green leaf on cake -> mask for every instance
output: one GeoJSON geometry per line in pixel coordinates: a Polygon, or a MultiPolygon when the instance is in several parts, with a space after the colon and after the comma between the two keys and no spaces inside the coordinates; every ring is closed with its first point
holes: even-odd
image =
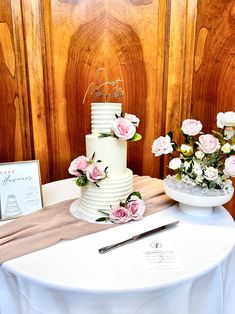
{"type": "Polygon", "coordinates": [[[106,217],[102,217],[95,220],[98,222],[108,221],[110,219],[106,217]]]}
{"type": "Polygon", "coordinates": [[[86,175],[83,175],[76,180],[76,186],[77,184],[80,188],[80,186],[84,186],[88,183],[88,179],[87,179],[86,175]]]}
{"type": "Polygon", "coordinates": [[[130,200],[132,196],[136,196],[140,199],[142,199],[140,192],[136,191],[135,191],[131,193],[127,198],[126,202],[130,201],[130,200]]]}
{"type": "Polygon", "coordinates": [[[136,133],[135,134],[133,137],[134,138],[132,138],[128,141],[134,141],[132,142],[138,141],[142,139],[142,136],[140,134],[136,133]]]}
{"type": "Polygon", "coordinates": [[[103,138],[101,137],[110,137],[113,135],[110,133],[100,133],[99,136],[99,137],[103,138]]]}

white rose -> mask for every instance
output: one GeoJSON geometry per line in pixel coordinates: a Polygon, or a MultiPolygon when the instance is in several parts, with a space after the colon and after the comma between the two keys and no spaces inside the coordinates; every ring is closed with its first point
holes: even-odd
{"type": "Polygon", "coordinates": [[[235,144],[230,146],[231,150],[232,152],[232,150],[235,151],[235,144]]]}
{"type": "Polygon", "coordinates": [[[200,121],[193,119],[187,119],[183,121],[181,128],[184,134],[191,136],[195,136],[196,135],[201,131],[202,127],[202,125],[200,121]]]}
{"type": "Polygon", "coordinates": [[[221,150],[225,153],[230,153],[231,149],[231,147],[229,143],[224,144],[221,148],[221,150]]]}
{"type": "Polygon", "coordinates": [[[156,156],[160,156],[164,154],[167,154],[173,152],[173,148],[171,144],[171,140],[169,136],[167,134],[165,137],[161,136],[155,140],[154,141],[152,145],[152,153],[156,154],[154,155],[156,156]]]}
{"type": "Polygon", "coordinates": [[[205,153],[200,150],[196,152],[195,155],[197,159],[202,160],[205,155],[205,153]]]}
{"type": "Polygon", "coordinates": [[[212,181],[216,180],[218,177],[218,169],[217,169],[213,167],[207,167],[205,171],[204,176],[207,180],[212,181]]]}
{"type": "Polygon", "coordinates": [[[180,168],[182,163],[180,159],[181,158],[173,158],[170,162],[169,164],[169,168],[173,170],[179,169],[180,168]]]}
{"type": "Polygon", "coordinates": [[[217,114],[217,127],[220,128],[224,128],[226,126],[235,126],[235,112],[231,111],[230,111],[223,113],[221,112],[217,114]]]}
{"type": "Polygon", "coordinates": [[[235,132],[233,128],[231,127],[226,127],[224,131],[224,137],[226,140],[230,140],[234,135],[235,132]]]}
{"type": "Polygon", "coordinates": [[[225,160],[225,164],[224,173],[229,176],[235,177],[235,155],[233,156],[231,156],[225,160]]]}

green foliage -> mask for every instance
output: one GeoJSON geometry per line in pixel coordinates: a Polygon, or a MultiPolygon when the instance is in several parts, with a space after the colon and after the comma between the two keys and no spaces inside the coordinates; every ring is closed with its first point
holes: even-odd
{"type": "Polygon", "coordinates": [[[132,136],[134,137],[127,141],[133,141],[134,142],[138,141],[142,139],[142,136],[140,134],[136,133],[134,134],[136,135],[132,136]]]}

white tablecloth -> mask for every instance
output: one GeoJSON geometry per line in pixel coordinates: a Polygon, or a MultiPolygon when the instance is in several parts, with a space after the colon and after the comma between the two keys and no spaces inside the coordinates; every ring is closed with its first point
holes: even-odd
{"type": "MultiPolygon", "coordinates": [[[[0,268],[0,314],[7,314],[115,314],[235,314],[235,232],[233,219],[223,207],[217,208],[211,216],[198,218],[182,214],[176,205],[136,222],[127,224],[71,241],[64,241],[52,247],[3,263],[0,268]],[[176,226],[160,232],[132,244],[127,245],[102,255],[98,253],[98,248],[123,240],[143,231],[153,228],[160,224],[180,218],[180,223],[176,226]],[[154,260],[155,255],[161,255],[160,259],[154,260]],[[156,244],[161,247],[156,249],[156,244]]],[[[46,205],[67,199],[75,198],[78,194],[78,190],[73,181],[69,179],[49,184],[43,186],[44,204],[46,205]]]]}

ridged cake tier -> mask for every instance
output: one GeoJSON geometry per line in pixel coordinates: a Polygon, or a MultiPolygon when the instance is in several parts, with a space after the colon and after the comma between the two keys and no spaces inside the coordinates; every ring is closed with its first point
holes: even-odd
{"type": "Polygon", "coordinates": [[[101,137],[97,134],[90,134],[86,136],[86,154],[88,158],[92,157],[93,153],[95,153],[95,160],[101,160],[104,165],[108,166],[108,175],[109,177],[121,175],[125,173],[127,168],[127,142],[113,137],[101,137]]]}
{"type": "Polygon", "coordinates": [[[122,108],[122,104],[120,103],[92,103],[91,106],[91,125],[92,133],[106,133],[110,132],[111,127],[116,115],[120,116],[122,108]]]}
{"type": "Polygon", "coordinates": [[[125,173],[121,175],[107,178],[99,182],[99,187],[92,183],[89,184],[81,188],[81,201],[80,205],[82,211],[86,212],[87,215],[96,218],[99,214],[99,210],[108,211],[111,205],[118,205],[121,200],[125,200],[129,194],[133,191],[133,174],[130,169],[126,169],[125,173]]]}

